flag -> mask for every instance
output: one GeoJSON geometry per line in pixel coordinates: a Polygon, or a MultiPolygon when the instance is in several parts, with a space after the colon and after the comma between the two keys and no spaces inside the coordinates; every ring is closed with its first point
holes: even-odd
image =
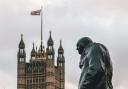
{"type": "Polygon", "coordinates": [[[31,15],[40,15],[41,11],[42,10],[35,10],[37,11],[33,11],[32,10],[31,15]]]}

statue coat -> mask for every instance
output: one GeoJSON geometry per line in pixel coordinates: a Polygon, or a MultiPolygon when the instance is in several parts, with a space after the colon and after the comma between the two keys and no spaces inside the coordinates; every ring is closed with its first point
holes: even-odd
{"type": "Polygon", "coordinates": [[[97,43],[90,43],[84,50],[81,55],[79,66],[81,69],[81,74],[79,82],[79,86],[78,89],[113,89],[112,82],[111,84],[112,78],[113,70],[111,61],[108,50],[107,49],[104,45],[97,43]]]}

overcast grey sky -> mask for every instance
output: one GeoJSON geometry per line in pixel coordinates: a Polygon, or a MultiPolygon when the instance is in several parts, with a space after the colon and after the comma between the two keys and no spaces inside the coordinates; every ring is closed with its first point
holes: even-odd
{"type": "MultiPolygon", "coordinates": [[[[128,0],[45,0],[44,14],[43,19],[44,30],[43,34],[44,38],[44,44],[46,48],[46,43],[49,36],[49,30],[51,30],[53,39],[55,44],[54,46],[56,53],[57,57],[57,52],[59,45],[59,40],[62,39],[62,43],[65,50],[66,66],[66,89],[77,89],[80,74],[80,70],[78,66],[79,62],[79,56],[76,50],[76,43],[78,39],[82,37],[87,36],[91,37],[93,41],[102,43],[102,44],[106,45],[109,50],[113,64],[114,70],[113,81],[114,89],[127,89],[128,85],[128,73],[127,69],[128,65],[128,40],[127,42],[128,34],[128,0]]],[[[20,34],[23,33],[24,35],[24,39],[26,46],[27,58],[28,62],[30,58],[30,52],[32,48],[33,41],[39,48],[40,38],[40,16],[30,16],[30,12],[33,10],[36,10],[40,8],[42,1],[40,0],[0,0],[0,89],[16,89],[17,61],[17,54],[18,46],[20,39],[20,34]]]]}

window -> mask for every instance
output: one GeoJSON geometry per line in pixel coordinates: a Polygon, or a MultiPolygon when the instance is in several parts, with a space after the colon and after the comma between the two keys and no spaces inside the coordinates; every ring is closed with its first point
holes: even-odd
{"type": "Polygon", "coordinates": [[[20,49],[20,53],[24,53],[24,50],[22,49],[20,49]]]}
{"type": "Polygon", "coordinates": [[[48,55],[48,59],[52,59],[54,57],[52,55],[48,55]]]}
{"type": "Polygon", "coordinates": [[[35,57],[32,57],[32,60],[35,60],[35,57]]]}
{"type": "Polygon", "coordinates": [[[24,58],[20,58],[20,62],[24,62],[24,58]]]}

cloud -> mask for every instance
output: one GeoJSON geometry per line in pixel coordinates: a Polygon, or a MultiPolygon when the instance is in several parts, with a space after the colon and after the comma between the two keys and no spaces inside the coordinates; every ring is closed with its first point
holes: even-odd
{"type": "Polygon", "coordinates": [[[65,89],[78,89],[77,85],[72,82],[68,81],[66,81],[66,85],[65,89]]]}
{"type": "Polygon", "coordinates": [[[127,85],[128,83],[126,82],[122,82],[122,83],[116,86],[115,89],[127,89],[127,85]]]}
{"type": "MultiPolygon", "coordinates": [[[[59,40],[62,39],[62,44],[65,50],[66,66],[66,89],[76,89],[78,84],[80,74],[80,70],[78,66],[79,62],[79,56],[76,50],[76,43],[78,39],[84,36],[88,36],[92,38],[93,41],[102,43],[107,46],[110,52],[111,58],[113,62],[114,68],[114,73],[113,82],[115,89],[126,89],[128,80],[127,73],[128,75],[127,68],[127,62],[128,64],[127,57],[128,50],[127,46],[128,44],[127,39],[128,17],[128,10],[127,12],[128,6],[127,7],[128,0],[93,0],[94,1],[86,0],[47,0],[44,9],[44,15],[43,19],[44,23],[44,44],[46,47],[46,43],[49,36],[49,30],[52,30],[52,35],[55,45],[54,45],[56,53],[59,46],[59,40]]],[[[0,82],[3,81],[0,86],[1,89],[6,83],[8,84],[7,89],[16,89],[16,81],[12,82],[10,80],[16,80],[16,70],[17,54],[18,44],[20,40],[20,34],[23,33],[24,35],[24,40],[26,45],[27,59],[28,62],[29,58],[33,40],[38,47],[40,43],[40,17],[36,17],[30,16],[30,12],[33,10],[39,9],[42,1],[31,0],[25,1],[27,0],[15,0],[11,1],[5,0],[0,2],[0,6],[3,8],[0,8],[0,44],[0,58],[1,56],[0,63],[0,76],[2,79],[0,82]],[[5,80],[2,78],[6,77],[5,80]]],[[[57,52],[56,55],[57,57],[57,52]]]]}
{"type": "Polygon", "coordinates": [[[0,83],[0,89],[16,89],[16,77],[15,79],[16,74],[15,76],[9,74],[5,72],[0,70],[0,78],[1,76],[0,83]]]}

